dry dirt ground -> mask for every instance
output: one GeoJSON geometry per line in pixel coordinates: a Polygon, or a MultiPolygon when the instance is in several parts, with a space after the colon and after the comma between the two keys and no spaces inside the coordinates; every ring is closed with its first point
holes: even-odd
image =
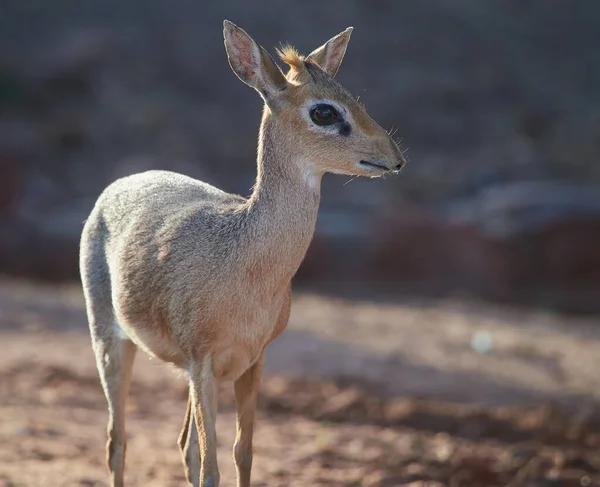
{"type": "MultiPolygon", "coordinates": [[[[410,303],[339,298],[300,292],[295,299],[290,327],[269,351],[255,441],[254,486],[275,486],[600,486],[600,324],[593,319],[569,318],[541,312],[511,311],[453,301],[410,303]],[[483,331],[491,338],[491,350],[478,354],[471,346],[472,337],[483,331]]],[[[0,279],[0,486],[107,486],[104,456],[106,409],[89,344],[81,294],[77,286],[45,286],[0,279]]],[[[167,367],[139,353],[128,408],[127,485],[185,486],[176,440],[185,410],[186,384],[167,367]]],[[[220,399],[219,454],[223,486],[235,485],[231,452],[234,424],[230,387],[223,387],[220,399]]]]}

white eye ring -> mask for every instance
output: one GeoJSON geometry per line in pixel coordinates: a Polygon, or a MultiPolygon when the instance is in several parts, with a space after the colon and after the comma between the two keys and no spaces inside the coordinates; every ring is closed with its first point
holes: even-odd
{"type": "Polygon", "coordinates": [[[338,134],[338,129],[335,122],[349,123],[347,114],[347,110],[332,100],[328,99],[311,99],[301,107],[302,115],[306,120],[310,130],[329,133],[332,134],[338,134]],[[318,124],[312,117],[313,110],[320,105],[324,105],[332,107],[337,112],[339,119],[334,122],[327,124],[318,124]]]}

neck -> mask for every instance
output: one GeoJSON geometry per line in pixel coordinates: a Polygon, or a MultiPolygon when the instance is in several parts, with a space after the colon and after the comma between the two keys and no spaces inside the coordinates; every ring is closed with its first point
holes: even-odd
{"type": "Polygon", "coordinates": [[[287,142],[276,121],[265,107],[260,129],[257,166],[257,180],[247,204],[247,208],[252,234],[252,244],[259,261],[265,264],[268,271],[276,280],[291,278],[296,271],[303,259],[314,233],[320,197],[321,174],[316,171],[311,171],[308,162],[295,159],[293,141],[287,142]]]}
{"type": "Polygon", "coordinates": [[[321,174],[312,168],[310,161],[298,160],[294,153],[294,141],[287,141],[267,108],[265,108],[260,126],[257,163],[257,179],[249,202],[251,207],[275,200],[284,201],[296,198],[304,202],[313,202],[315,207],[319,207],[321,174]]]}

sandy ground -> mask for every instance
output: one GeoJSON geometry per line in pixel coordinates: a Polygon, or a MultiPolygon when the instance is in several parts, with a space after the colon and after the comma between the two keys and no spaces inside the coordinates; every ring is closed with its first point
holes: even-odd
{"type": "MultiPolygon", "coordinates": [[[[557,316],[548,312],[516,311],[454,301],[410,302],[359,299],[300,293],[295,297],[290,327],[269,349],[255,440],[254,485],[259,486],[566,486],[600,485],[600,325],[597,320],[557,316]],[[471,345],[475,338],[489,350],[478,354],[471,345]]],[[[81,294],[77,286],[45,286],[0,279],[0,486],[107,486],[104,453],[107,413],[89,343],[81,294]]],[[[139,353],[128,410],[128,445],[126,477],[127,485],[162,486],[186,485],[176,441],[185,410],[186,384],[162,364],[139,353]]],[[[234,432],[231,387],[223,385],[220,396],[219,455],[223,486],[235,485],[231,450],[234,432]]]]}

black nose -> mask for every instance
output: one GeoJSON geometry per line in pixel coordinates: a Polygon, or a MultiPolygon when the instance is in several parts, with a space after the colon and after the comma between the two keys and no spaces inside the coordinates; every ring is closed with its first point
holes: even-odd
{"type": "Polygon", "coordinates": [[[407,161],[402,152],[396,143],[392,140],[392,144],[393,150],[396,156],[396,158],[399,162],[398,164],[394,166],[393,170],[395,171],[399,171],[401,169],[406,165],[407,161]]]}

